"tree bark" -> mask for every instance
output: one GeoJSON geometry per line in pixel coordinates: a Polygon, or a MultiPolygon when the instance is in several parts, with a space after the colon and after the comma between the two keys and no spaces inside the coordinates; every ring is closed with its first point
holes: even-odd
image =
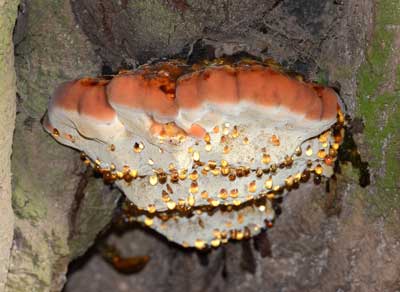
{"type": "Polygon", "coordinates": [[[12,1],[2,0],[0,3],[0,94],[0,151],[0,220],[1,224],[0,233],[0,291],[4,290],[6,280],[8,271],[9,258],[13,235],[14,220],[14,216],[11,205],[11,150],[15,119],[16,78],[15,75],[12,36],[13,29],[17,13],[17,6],[19,1],[12,1]]]}
{"type": "Polygon", "coordinates": [[[283,202],[282,214],[274,227],[265,234],[251,241],[231,243],[207,254],[188,251],[167,243],[166,239],[139,227],[120,236],[110,235],[106,241],[119,247],[124,255],[151,255],[151,261],[142,272],[129,277],[119,274],[96,254],[76,265],[85,264],[84,268],[70,275],[64,291],[224,291],[397,291],[400,281],[399,229],[400,223],[400,131],[397,124],[400,119],[400,11],[400,4],[391,0],[322,0],[269,0],[192,1],[180,0],[123,1],[85,0],[35,0],[22,2],[15,32],[17,82],[19,97],[13,155],[13,207],[16,214],[15,237],[7,286],[10,291],[24,291],[28,285],[34,291],[59,291],[64,284],[68,263],[91,245],[96,235],[109,221],[119,195],[116,190],[110,191],[81,166],[78,153],[59,145],[41,130],[40,121],[53,88],[61,82],[83,76],[107,73],[155,58],[184,55],[198,39],[208,39],[213,53],[245,51],[263,57],[271,57],[282,63],[285,68],[302,73],[306,78],[336,87],[340,93],[350,119],[349,128],[359,149],[345,155],[355,157],[361,152],[361,159],[341,163],[336,180],[331,180],[329,186],[308,184],[289,194],[283,202]],[[360,185],[360,177],[367,161],[372,183],[365,188],[360,185]]]}

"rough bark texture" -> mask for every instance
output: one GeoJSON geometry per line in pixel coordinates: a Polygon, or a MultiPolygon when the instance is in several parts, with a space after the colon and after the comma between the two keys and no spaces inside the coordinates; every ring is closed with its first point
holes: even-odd
{"type": "Polygon", "coordinates": [[[1,224],[0,233],[0,291],[4,290],[5,283],[7,276],[10,250],[13,236],[14,216],[11,205],[11,150],[15,116],[15,104],[16,88],[15,84],[16,80],[14,65],[14,47],[12,41],[12,34],[15,21],[17,14],[17,6],[19,1],[13,1],[1,0],[0,3],[0,94],[0,187],[0,220],[1,224]]]}
{"type": "Polygon", "coordinates": [[[208,254],[187,251],[167,243],[165,239],[139,228],[127,232],[120,238],[112,234],[107,240],[121,248],[123,255],[151,255],[151,261],[142,272],[129,276],[119,274],[96,254],[71,276],[64,291],[358,291],[400,291],[399,223],[400,219],[400,187],[398,177],[400,170],[400,131],[397,124],[400,119],[400,49],[400,4],[395,0],[341,0],[267,1],[250,0],[210,1],[168,0],[135,1],[73,0],[35,0],[23,3],[15,36],[19,100],[13,159],[14,184],[13,203],[17,215],[15,241],[8,284],[9,291],[23,291],[28,286],[33,291],[59,290],[63,283],[68,262],[87,248],[96,234],[106,223],[114,206],[116,196],[101,191],[101,182],[84,175],[77,153],[56,144],[41,129],[39,122],[52,89],[60,82],[83,75],[104,73],[154,58],[178,54],[200,38],[212,39],[226,51],[244,50],[257,55],[273,57],[287,67],[303,73],[309,78],[338,87],[351,117],[354,135],[362,155],[371,165],[371,185],[364,189],[359,186],[358,169],[343,163],[336,183],[332,180],[329,193],[324,186],[306,185],[286,198],[283,204],[283,212],[268,235],[269,242],[265,237],[229,244],[208,254]],[[254,242],[262,252],[253,248],[254,242]],[[270,253],[273,257],[261,257],[270,253]]]}
{"type": "Polygon", "coordinates": [[[14,137],[12,162],[13,180],[13,207],[16,215],[14,244],[12,248],[10,270],[7,283],[7,291],[33,291],[59,291],[64,284],[68,263],[75,257],[83,253],[93,241],[97,234],[109,221],[119,195],[103,185],[101,181],[95,180],[80,162],[79,153],[59,145],[43,131],[40,120],[46,110],[48,99],[56,85],[79,75],[89,75],[98,74],[101,62],[96,56],[90,44],[76,24],[68,1],[37,0],[21,2],[14,38],[16,54],[17,88],[18,92],[16,128],[14,137]]]}

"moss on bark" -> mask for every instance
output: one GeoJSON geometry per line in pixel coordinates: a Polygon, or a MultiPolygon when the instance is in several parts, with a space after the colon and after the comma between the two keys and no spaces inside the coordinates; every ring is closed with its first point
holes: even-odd
{"type": "Polygon", "coordinates": [[[371,214],[387,218],[389,222],[397,222],[400,218],[400,130],[399,126],[400,116],[400,24],[400,2],[393,0],[377,1],[374,31],[365,62],[358,72],[358,115],[363,118],[365,126],[364,133],[365,137],[364,142],[368,145],[369,161],[372,169],[373,179],[376,188],[373,195],[367,192],[366,200],[372,205],[371,214]]]}

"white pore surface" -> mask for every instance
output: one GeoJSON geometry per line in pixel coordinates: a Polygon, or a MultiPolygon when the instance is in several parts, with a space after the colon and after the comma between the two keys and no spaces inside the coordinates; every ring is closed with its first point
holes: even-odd
{"type": "MultiPolygon", "coordinates": [[[[118,171],[122,171],[124,166],[137,170],[140,177],[129,183],[119,179],[116,184],[139,209],[147,209],[149,205],[154,205],[157,212],[169,210],[167,204],[162,198],[163,191],[168,193],[171,201],[194,199],[194,207],[210,204],[210,200],[218,200],[220,204],[229,205],[238,200],[242,203],[272,189],[264,187],[266,180],[272,179],[273,188],[279,186],[283,187],[288,177],[298,175],[308,168],[307,161],[311,160],[312,168],[319,164],[324,168],[323,175],[331,176],[331,167],[326,166],[317,156],[318,151],[324,149],[327,154],[334,139],[328,135],[327,143],[321,143],[317,136],[327,130],[335,123],[336,119],[319,121],[309,120],[282,107],[268,108],[242,102],[233,106],[207,104],[195,112],[181,111],[174,122],[186,131],[194,122],[205,128],[211,136],[211,149],[206,147],[206,141],[188,136],[183,142],[163,140],[151,135],[149,131],[153,118],[145,113],[112,104],[118,116],[112,121],[105,123],[72,111],[67,111],[50,104],[48,115],[51,126],[57,129],[59,133],[55,138],[61,143],[85,152],[92,162],[99,160],[101,168],[109,168],[113,163],[118,171]],[[206,176],[201,173],[202,167],[198,167],[193,158],[199,153],[199,161],[206,163],[211,160],[215,160],[219,169],[222,160],[227,161],[232,169],[242,166],[250,168],[250,175],[243,177],[230,181],[227,176],[213,174],[209,171],[206,176]],[[198,173],[198,192],[191,192],[192,179],[187,178],[176,183],[170,183],[169,166],[172,162],[178,171],[186,170],[188,175],[195,169],[198,173]],[[260,177],[256,177],[257,168],[267,169],[273,164],[281,164],[287,156],[293,156],[292,167],[278,168],[275,173],[264,174],[260,177]],[[168,176],[166,183],[150,184],[150,178],[161,168],[168,176]],[[222,188],[229,192],[234,189],[238,190],[238,196],[222,199],[218,196],[222,188]],[[134,143],[141,143],[145,146],[140,153],[133,151],[134,143]],[[265,164],[262,160],[264,153],[270,155],[272,162],[265,164]],[[274,134],[279,140],[279,146],[275,145],[271,139],[274,134]],[[255,191],[249,191],[249,183],[256,183],[255,191]],[[238,130],[237,138],[232,134],[235,125],[238,130]],[[294,155],[297,147],[301,148],[301,155],[294,155]],[[204,199],[200,194],[207,190],[208,198],[204,199]],[[212,130],[216,125],[219,129],[218,134],[212,130]],[[66,139],[67,135],[72,135],[73,141],[66,139]],[[227,146],[230,152],[223,153],[227,146]],[[109,150],[114,144],[114,151],[109,150]],[[311,147],[312,151],[305,151],[311,147]]],[[[206,213],[189,217],[180,217],[164,222],[156,217],[152,220],[152,227],[178,243],[185,241],[192,247],[196,238],[211,240],[211,230],[221,228],[226,220],[237,222],[238,212],[222,212],[218,211],[211,216],[206,213]],[[203,224],[198,225],[198,220],[202,220],[203,224]]],[[[243,222],[234,224],[232,228],[240,229],[244,226],[261,226],[266,214],[254,207],[247,207],[243,212],[247,213],[243,222]]],[[[269,206],[268,214],[274,214],[269,206]]],[[[144,215],[137,220],[143,220],[144,215]]]]}

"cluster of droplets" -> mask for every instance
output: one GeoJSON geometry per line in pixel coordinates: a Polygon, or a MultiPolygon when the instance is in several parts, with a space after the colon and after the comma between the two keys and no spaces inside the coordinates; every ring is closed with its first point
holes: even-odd
{"type": "MultiPolygon", "coordinates": [[[[344,135],[344,117],[339,109],[336,123],[328,130],[317,137],[321,147],[317,151],[318,160],[307,160],[307,168],[301,172],[288,176],[284,181],[284,185],[274,185],[272,177],[281,169],[290,168],[296,158],[304,154],[306,157],[315,154],[315,149],[310,145],[305,144],[296,148],[294,153],[286,155],[283,161],[273,162],[265,147],[261,149],[261,154],[259,158],[266,167],[253,169],[243,166],[231,166],[227,160],[218,161],[210,160],[205,162],[201,160],[199,151],[192,147],[186,149],[191,156],[193,164],[192,169],[177,169],[173,163],[169,164],[167,171],[162,169],[153,169],[153,175],[141,175],[139,170],[127,165],[118,170],[114,163],[109,164],[98,159],[94,161],[82,152],[81,157],[85,164],[93,167],[94,171],[103,178],[105,183],[110,184],[116,181],[124,182],[128,185],[132,184],[137,179],[148,179],[150,186],[156,186],[160,184],[165,186],[160,195],[166,206],[166,210],[158,210],[155,204],[149,204],[146,209],[137,208],[133,203],[126,203],[125,209],[126,213],[124,221],[129,222],[134,221],[139,215],[143,215],[143,223],[148,226],[152,226],[155,216],[165,222],[171,219],[184,216],[200,215],[204,212],[211,213],[218,209],[227,212],[236,211],[251,205],[266,213],[266,227],[271,227],[274,219],[274,207],[277,200],[284,191],[289,191],[298,187],[300,183],[308,181],[312,175],[315,183],[320,183],[324,170],[324,166],[332,167],[344,135]],[[199,177],[208,175],[225,177],[232,183],[233,189],[221,188],[218,194],[209,194],[207,190],[200,190],[198,183],[199,177]],[[170,197],[173,193],[173,185],[186,180],[190,180],[190,185],[187,196],[174,200],[170,197]],[[236,178],[249,177],[255,177],[247,186],[247,195],[239,199],[239,191],[235,186],[236,178]],[[263,189],[259,188],[257,181],[263,179],[263,189]],[[328,139],[333,136],[333,143],[328,139]],[[196,202],[201,199],[201,204],[196,202]]],[[[258,232],[261,226],[256,226],[252,229],[246,226],[242,229],[231,229],[227,226],[226,230],[212,229],[213,239],[210,243],[198,238],[195,242],[195,247],[201,249],[209,245],[215,247],[231,239],[238,240],[249,237],[258,232]]],[[[232,126],[228,122],[220,126],[214,126],[212,134],[221,134],[219,143],[223,145],[222,150],[225,155],[231,150],[228,144],[230,139],[242,139],[243,144],[250,144],[250,139],[240,133],[238,126],[232,126]]],[[[210,133],[206,133],[203,138],[205,152],[214,151],[210,133]]],[[[142,141],[135,141],[132,146],[132,154],[140,154],[146,148],[142,141]]],[[[281,141],[277,135],[271,135],[270,144],[274,147],[280,147],[281,141]]],[[[114,143],[106,146],[108,151],[112,152],[116,150],[114,143]]],[[[58,130],[54,129],[52,134],[56,137],[60,135],[58,130]]],[[[154,165],[154,161],[150,158],[147,164],[154,165]]],[[[245,215],[241,214],[237,219],[241,221],[245,215]]],[[[74,137],[67,135],[70,141],[74,141],[74,137]]],[[[197,224],[203,225],[200,219],[197,224]]],[[[190,246],[186,242],[183,246],[190,246]]]]}

